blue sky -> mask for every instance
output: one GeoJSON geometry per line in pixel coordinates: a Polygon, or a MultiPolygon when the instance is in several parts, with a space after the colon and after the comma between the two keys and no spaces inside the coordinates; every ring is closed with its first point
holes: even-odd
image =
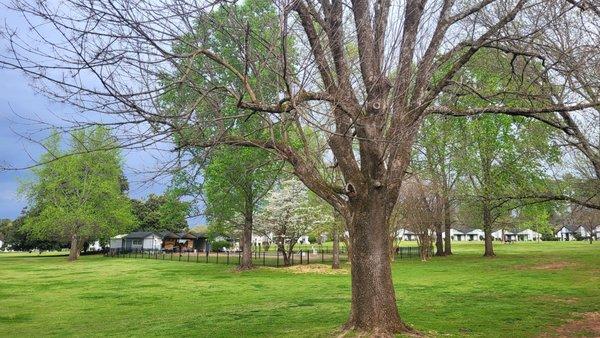
{"type": "MultiPolygon", "coordinates": [[[[52,102],[44,96],[36,93],[25,76],[16,71],[0,69],[0,167],[22,168],[32,165],[42,152],[42,148],[34,142],[30,141],[21,135],[27,135],[38,141],[42,140],[48,132],[40,132],[41,126],[28,120],[41,121],[54,125],[64,125],[61,119],[73,120],[72,114],[77,114],[71,107],[52,102]]],[[[169,156],[168,152],[151,149],[145,150],[124,150],[123,155],[125,162],[125,173],[129,181],[130,189],[130,196],[136,198],[144,198],[150,194],[163,192],[169,183],[169,177],[160,177],[153,180],[151,173],[165,164],[169,156]]],[[[0,170],[0,219],[5,218],[13,219],[18,216],[27,202],[18,195],[19,179],[26,178],[29,174],[28,170],[0,170]]],[[[8,22],[8,25],[21,31],[25,31],[26,27],[22,19],[13,12],[7,11],[0,3],[0,22],[8,22]]],[[[194,226],[204,221],[200,216],[189,220],[189,225],[194,226]]],[[[0,47],[4,47],[2,42],[0,47]]],[[[4,48],[0,52],[5,52],[4,48]]]]}
{"type": "MultiPolygon", "coordinates": [[[[37,131],[41,128],[25,119],[39,119],[51,123],[59,123],[59,118],[73,113],[72,109],[68,106],[53,103],[43,96],[36,93],[28,84],[28,80],[15,71],[0,70],[0,164],[20,168],[32,165],[42,152],[41,147],[21,136],[33,133],[33,137],[38,140],[44,137],[46,133],[37,131]]],[[[160,164],[160,153],[156,151],[124,150],[123,155],[125,159],[125,171],[130,183],[131,188],[130,195],[136,198],[142,198],[152,193],[161,193],[168,183],[168,178],[164,177],[157,180],[149,180],[149,172],[160,164]]],[[[13,171],[0,171],[0,218],[15,218],[25,205],[25,201],[18,196],[17,192],[20,178],[25,178],[30,173],[26,170],[17,170],[13,171]]]]}

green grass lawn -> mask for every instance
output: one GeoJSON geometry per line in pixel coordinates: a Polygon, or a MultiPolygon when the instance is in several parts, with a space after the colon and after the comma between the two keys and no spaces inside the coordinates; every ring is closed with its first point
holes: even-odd
{"type": "MultiPolygon", "coordinates": [[[[289,336],[308,337],[333,335],[348,316],[350,297],[350,274],[299,273],[294,269],[259,268],[253,271],[240,273],[225,265],[85,256],[77,263],[68,263],[64,257],[2,253],[0,257],[0,336],[184,336],[226,337],[239,336],[289,336]]],[[[583,313],[600,311],[600,243],[588,244],[584,242],[496,244],[497,259],[481,258],[482,243],[455,244],[455,256],[434,259],[429,262],[406,260],[393,262],[394,280],[400,312],[403,319],[420,331],[430,335],[505,337],[531,337],[548,331],[583,313]]]]}

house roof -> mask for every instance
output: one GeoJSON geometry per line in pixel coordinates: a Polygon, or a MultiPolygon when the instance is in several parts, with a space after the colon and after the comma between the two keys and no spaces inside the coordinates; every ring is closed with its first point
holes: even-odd
{"type": "Polygon", "coordinates": [[[465,226],[457,226],[453,228],[456,229],[454,230],[461,232],[462,234],[466,234],[473,231],[473,230],[477,230],[476,229],[465,226]]]}
{"type": "Polygon", "coordinates": [[[530,231],[534,233],[538,234],[540,233],[530,228],[525,228],[527,229],[524,229],[520,231],[519,230],[519,234],[523,234],[528,231],[530,231]]]}
{"type": "Polygon", "coordinates": [[[560,232],[563,228],[565,228],[570,232],[575,232],[579,227],[579,225],[574,225],[570,224],[572,225],[562,225],[557,228],[555,232],[556,233],[560,232]]]}
{"type": "Polygon", "coordinates": [[[183,232],[176,234],[178,235],[180,239],[195,239],[198,237],[190,233],[183,232]]]}
{"type": "Polygon", "coordinates": [[[127,235],[123,238],[130,239],[141,239],[146,238],[152,236],[157,236],[152,232],[141,231],[137,232],[134,232],[127,235]]]}
{"type": "Polygon", "coordinates": [[[163,231],[157,234],[163,239],[179,239],[180,237],[176,234],[170,231],[163,231]]]}

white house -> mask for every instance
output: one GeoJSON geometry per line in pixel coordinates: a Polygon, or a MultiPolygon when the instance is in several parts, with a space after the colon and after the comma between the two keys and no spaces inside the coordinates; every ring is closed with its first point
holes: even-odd
{"type": "Polygon", "coordinates": [[[567,241],[576,240],[575,236],[575,227],[567,225],[565,225],[558,229],[555,234],[555,237],[559,238],[562,241],[567,241]]]}
{"type": "Polygon", "coordinates": [[[0,248],[2,248],[4,244],[4,242],[1,238],[0,240],[0,248]]]}
{"type": "Polygon", "coordinates": [[[491,234],[494,240],[502,241],[504,236],[504,241],[533,241],[541,239],[541,233],[540,233],[528,228],[523,230],[514,229],[510,229],[504,230],[500,229],[496,230],[491,234]]]}
{"type": "MultiPolygon", "coordinates": [[[[270,242],[270,240],[269,236],[259,235],[252,234],[252,243],[255,245],[257,245],[270,242]]],[[[272,237],[272,234],[271,235],[272,237]]]]}
{"type": "Polygon", "coordinates": [[[475,229],[464,227],[451,228],[451,239],[458,241],[475,241],[482,240],[484,235],[483,230],[475,228],[475,229]]]}
{"type": "Polygon", "coordinates": [[[124,238],[128,235],[124,234],[121,234],[123,235],[118,235],[111,238],[110,237],[109,243],[109,247],[112,249],[121,249],[125,247],[125,240],[124,238]]]}
{"type": "Polygon", "coordinates": [[[101,251],[102,249],[102,247],[99,241],[97,240],[92,243],[90,243],[88,250],[93,251],[101,251]]]}
{"type": "Polygon", "coordinates": [[[162,240],[160,236],[151,232],[134,232],[124,237],[125,243],[125,248],[129,250],[160,250],[162,245],[162,240]]]}
{"type": "Polygon", "coordinates": [[[580,225],[575,228],[573,232],[577,234],[583,238],[588,238],[591,236],[595,238],[599,238],[600,232],[600,225],[597,226],[590,231],[589,227],[583,226],[584,225],[580,225]]]}
{"type": "MultiPolygon", "coordinates": [[[[453,240],[457,240],[457,239],[459,235],[463,235],[465,234],[461,231],[454,228],[451,228],[450,231],[450,239],[453,240]]],[[[442,235],[442,236],[445,240],[445,231],[442,235]]]]}
{"type": "Polygon", "coordinates": [[[474,229],[469,229],[469,231],[465,232],[466,239],[467,241],[482,240],[484,239],[484,232],[482,229],[478,229],[476,228],[474,229]]]}
{"type": "Polygon", "coordinates": [[[397,230],[396,235],[397,239],[399,239],[409,241],[413,241],[417,240],[417,234],[407,229],[402,228],[397,230]]]}
{"type": "Polygon", "coordinates": [[[302,235],[304,236],[300,236],[297,241],[298,244],[310,244],[309,240],[309,236],[307,235],[302,235]]]}
{"type": "Polygon", "coordinates": [[[533,230],[528,228],[519,232],[518,233],[517,240],[524,241],[536,241],[541,240],[541,238],[542,234],[533,230]]]}

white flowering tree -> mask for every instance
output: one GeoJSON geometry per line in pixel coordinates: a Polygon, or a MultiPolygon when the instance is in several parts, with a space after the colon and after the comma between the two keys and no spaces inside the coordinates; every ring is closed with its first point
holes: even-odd
{"type": "Polygon", "coordinates": [[[272,191],[265,197],[264,204],[260,211],[258,212],[256,228],[259,233],[269,238],[271,242],[275,243],[279,252],[283,254],[284,265],[290,265],[291,256],[294,247],[300,237],[305,235],[324,222],[331,222],[332,215],[326,213],[322,213],[320,208],[309,202],[308,190],[300,181],[291,179],[282,181],[277,188],[272,191]]]}

